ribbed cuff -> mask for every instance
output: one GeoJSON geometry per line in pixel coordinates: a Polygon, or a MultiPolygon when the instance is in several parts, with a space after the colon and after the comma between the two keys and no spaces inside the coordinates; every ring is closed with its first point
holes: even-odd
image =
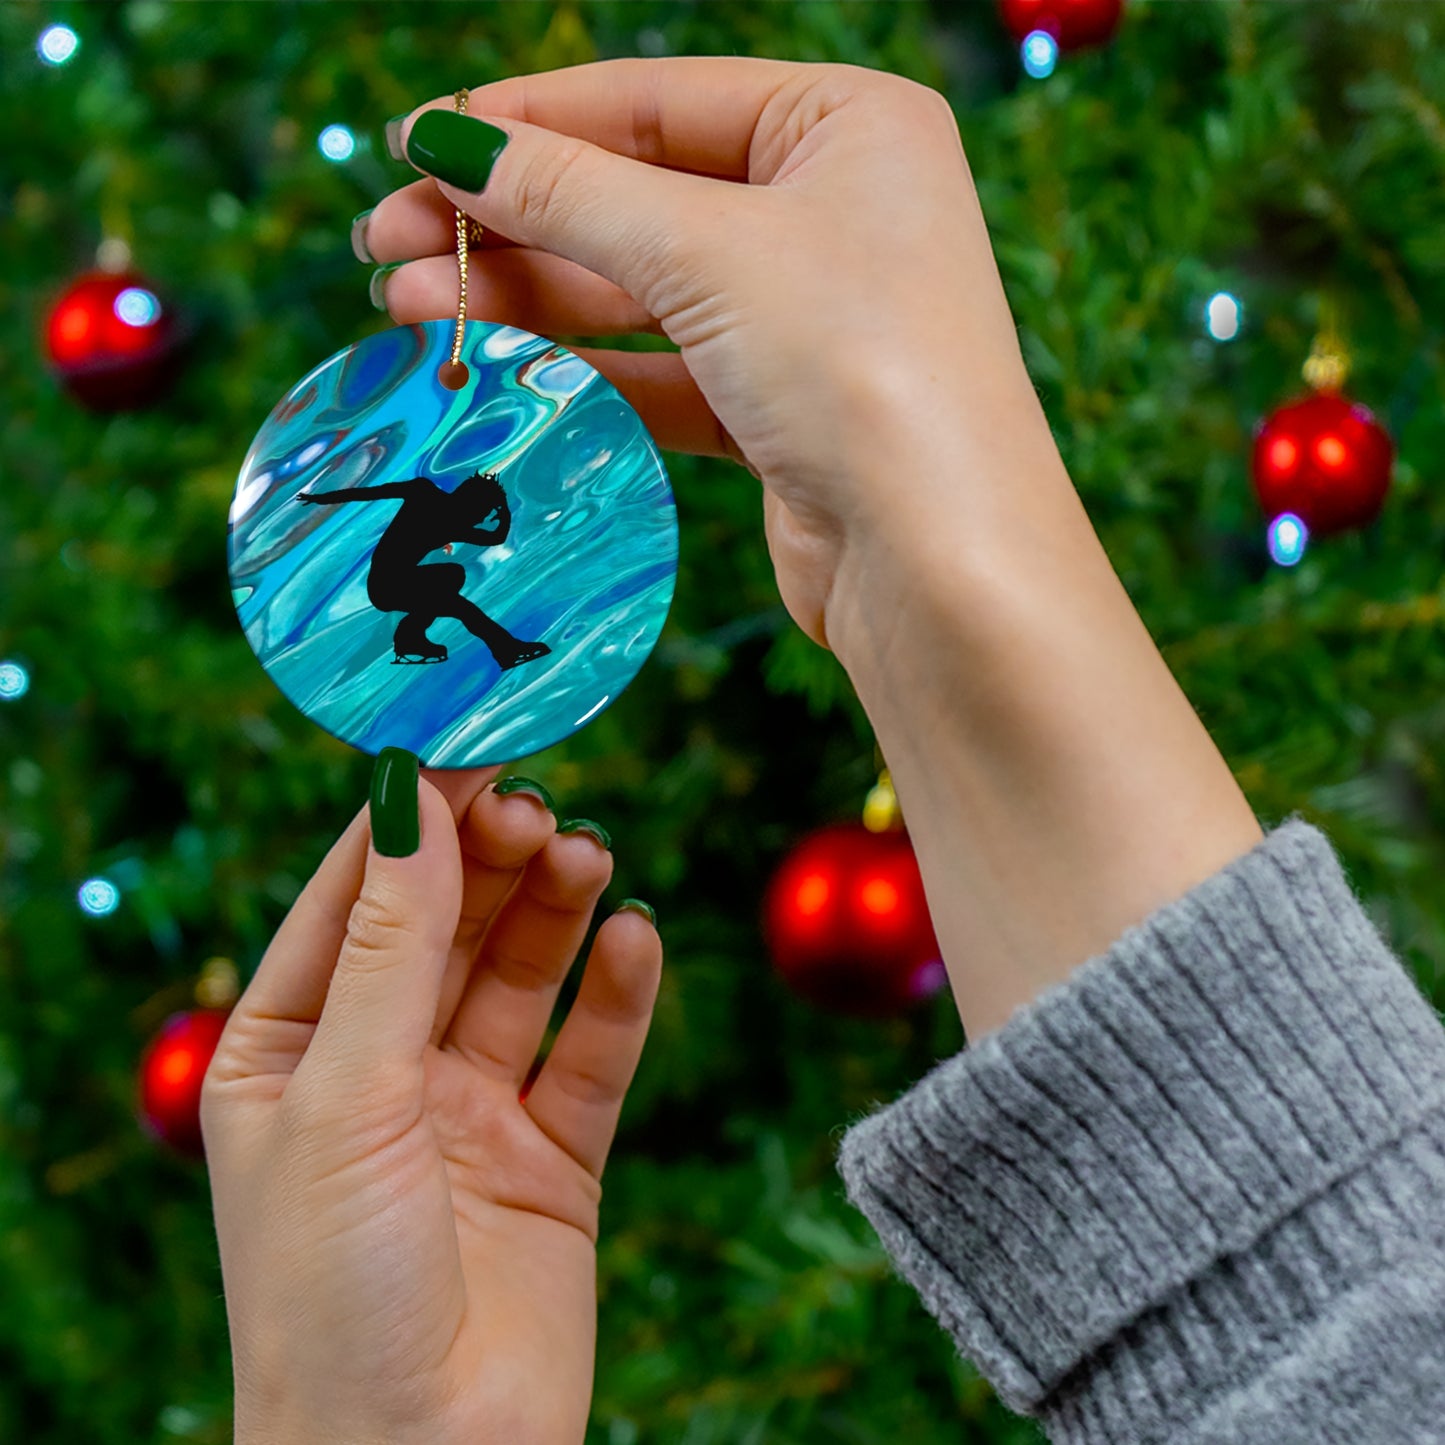
{"type": "Polygon", "coordinates": [[[1355,898],[1328,837],[1294,815],[1243,856],[1146,920],[979,1043],[939,1065],[905,1095],[848,1130],[838,1160],[850,1199],[873,1224],[899,1271],[1013,1409],[1058,1412],[1069,1439],[1152,1438],[1179,1391],[1218,1388],[1253,1336],[1260,1349],[1386,1254],[1403,1218],[1445,1181],[1440,1119],[1445,1097],[1445,1030],[1355,898]],[[1387,1150],[1414,1183],[1397,1187],[1375,1176],[1387,1150]]]}

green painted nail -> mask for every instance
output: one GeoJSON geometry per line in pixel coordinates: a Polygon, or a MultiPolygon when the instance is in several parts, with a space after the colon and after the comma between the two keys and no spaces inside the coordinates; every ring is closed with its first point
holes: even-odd
{"type": "Polygon", "coordinates": [[[611,839],[607,830],[593,820],[585,819],[573,819],[564,821],[558,825],[557,832],[563,834],[581,832],[589,833],[606,849],[611,850],[611,839]]]}
{"type": "Polygon", "coordinates": [[[386,311],[385,290],[386,282],[388,275],[404,263],[398,262],[379,266],[372,274],[369,284],[369,297],[375,309],[386,311]]]}
{"type": "Polygon", "coordinates": [[[351,223],[350,244],[357,259],[367,264],[376,265],[376,258],[371,254],[367,244],[366,233],[367,224],[374,208],[370,208],[358,214],[351,223]]]}
{"type": "Polygon", "coordinates": [[[493,787],[493,792],[504,796],[516,793],[523,793],[537,798],[551,811],[555,812],[555,802],[547,788],[541,783],[525,777],[513,775],[496,782],[493,787]]]}
{"type": "Polygon", "coordinates": [[[617,911],[635,911],[646,917],[649,922],[655,926],[656,922],[656,914],[654,909],[641,899],[629,898],[623,900],[618,906],[617,911]]]}
{"type": "Polygon", "coordinates": [[[386,121],[384,129],[385,144],[388,152],[393,159],[399,161],[405,160],[401,138],[401,131],[407,116],[403,114],[391,118],[386,121]]]}
{"type": "Polygon", "coordinates": [[[405,857],[417,852],[420,839],[418,785],[419,758],[405,749],[387,747],[378,755],[372,777],[370,800],[370,812],[373,841],[377,852],[387,857],[405,857]]]}
{"type": "Polygon", "coordinates": [[[406,142],[406,158],[419,169],[463,190],[475,193],[484,189],[495,162],[510,138],[505,131],[484,121],[446,110],[434,109],[423,112],[413,125],[406,142]]]}

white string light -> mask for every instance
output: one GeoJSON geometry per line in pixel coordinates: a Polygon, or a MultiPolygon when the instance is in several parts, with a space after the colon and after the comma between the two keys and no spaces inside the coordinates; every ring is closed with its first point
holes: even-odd
{"type": "Polygon", "coordinates": [[[334,163],[340,163],[348,160],[354,155],[356,148],[356,140],[352,131],[344,125],[334,124],[324,128],[318,138],[318,148],[326,159],[334,163]]]}
{"type": "Polygon", "coordinates": [[[79,48],[79,38],[74,30],[62,23],[48,26],[39,36],[36,46],[37,53],[43,62],[53,67],[59,67],[71,60],[79,48]]]}
{"type": "Polygon", "coordinates": [[[7,660],[0,663],[0,701],[14,701],[24,696],[29,689],[30,681],[29,673],[24,666],[14,661],[7,660]]]}
{"type": "Polygon", "coordinates": [[[77,894],[77,899],[82,911],[93,917],[104,917],[114,912],[119,905],[121,896],[120,891],[114,883],[103,877],[94,877],[84,881],[77,894]]]}

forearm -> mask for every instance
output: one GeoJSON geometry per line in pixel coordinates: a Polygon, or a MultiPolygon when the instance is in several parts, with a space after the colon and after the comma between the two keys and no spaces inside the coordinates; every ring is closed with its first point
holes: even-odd
{"type": "MultiPolygon", "coordinates": [[[[1231,771],[1169,670],[1108,560],[1030,397],[1011,415],[991,416],[992,438],[972,441],[938,430],[909,440],[908,474],[959,478],[946,518],[913,505],[874,525],[866,542],[846,549],[829,615],[829,641],[848,670],[887,759],[920,863],[933,919],[967,1035],[977,1039],[1165,902],[1172,901],[1260,840],[1261,830],[1231,771]]],[[[895,451],[885,463],[896,479],[900,461],[895,451]]]]}

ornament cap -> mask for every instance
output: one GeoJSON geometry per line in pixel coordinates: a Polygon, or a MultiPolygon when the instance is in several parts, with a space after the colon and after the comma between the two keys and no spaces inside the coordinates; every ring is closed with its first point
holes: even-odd
{"type": "Polygon", "coordinates": [[[1333,393],[1341,391],[1349,375],[1349,358],[1339,338],[1318,337],[1302,369],[1303,380],[1314,390],[1333,393]]]}
{"type": "Polygon", "coordinates": [[[1350,355],[1341,329],[1339,302],[1327,292],[1320,300],[1318,329],[1308,357],[1302,367],[1302,375],[1306,384],[1314,390],[1332,393],[1341,391],[1348,379],[1350,368],[1350,355]]]}
{"type": "Polygon", "coordinates": [[[130,268],[132,261],[132,251],[127,241],[120,236],[112,234],[107,236],[101,241],[96,254],[96,265],[99,270],[116,274],[126,273],[130,268]]]}
{"type": "Polygon", "coordinates": [[[901,812],[889,770],[885,767],[880,772],[878,780],[868,794],[863,807],[862,820],[868,831],[876,833],[900,829],[902,825],[901,812]]]}
{"type": "Polygon", "coordinates": [[[233,960],[226,957],[217,956],[206,960],[194,989],[195,1000],[200,1007],[212,1009],[230,1009],[235,1003],[240,993],[237,967],[233,960]]]}

